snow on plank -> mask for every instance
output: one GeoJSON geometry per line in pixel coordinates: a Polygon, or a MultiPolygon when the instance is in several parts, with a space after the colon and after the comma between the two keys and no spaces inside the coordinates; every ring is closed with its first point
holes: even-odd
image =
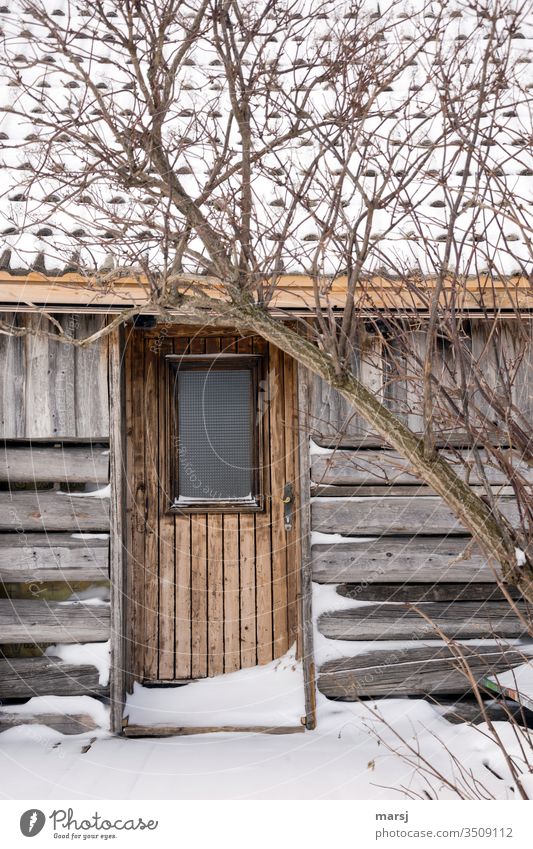
{"type": "Polygon", "coordinates": [[[533,663],[527,662],[518,667],[513,668],[496,675],[485,678],[483,682],[487,688],[497,693],[513,700],[533,711],[533,663]]]}

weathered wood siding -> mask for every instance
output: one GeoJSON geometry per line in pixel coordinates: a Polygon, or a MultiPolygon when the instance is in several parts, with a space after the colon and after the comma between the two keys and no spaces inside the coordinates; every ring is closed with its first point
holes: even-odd
{"type": "MultiPolygon", "coordinates": [[[[391,486],[420,484],[420,481],[409,467],[409,462],[391,450],[346,450],[340,449],[331,454],[316,454],[312,456],[311,478],[316,487],[335,486],[391,486]]],[[[454,453],[443,450],[439,452],[443,458],[452,464],[457,474],[473,486],[481,483],[471,451],[458,449],[454,453]]],[[[506,485],[508,481],[501,469],[490,465],[486,452],[481,450],[479,456],[487,482],[493,485],[506,485]]],[[[533,469],[508,452],[513,466],[528,481],[533,482],[533,469]]]]}
{"type": "MultiPolygon", "coordinates": [[[[425,355],[426,333],[422,330],[409,330],[403,331],[410,339],[403,349],[412,351],[412,362],[408,362],[392,338],[385,346],[379,337],[370,333],[364,334],[360,347],[353,355],[353,365],[356,373],[378,398],[383,399],[392,410],[415,431],[422,432],[422,412],[421,381],[416,378],[425,355]]],[[[495,357],[504,355],[507,369],[515,376],[512,400],[529,421],[533,422],[533,321],[530,318],[529,341],[524,341],[524,335],[516,333],[516,322],[512,319],[500,319],[501,332],[499,345],[491,337],[492,322],[473,317],[470,321],[470,331],[472,351],[481,372],[493,383],[496,375],[495,357]]],[[[338,392],[317,376],[310,376],[310,426],[313,439],[320,445],[336,447],[382,446],[382,440],[369,425],[354,412],[338,392]]],[[[449,348],[445,346],[435,352],[433,374],[439,383],[448,387],[453,386],[456,367],[449,348]]],[[[451,426],[441,440],[448,443],[460,440],[460,428],[451,426]]],[[[481,413],[489,411],[489,404],[476,392],[475,401],[481,413]]],[[[521,317],[522,326],[528,318],[521,317]]]]}
{"type": "Polygon", "coordinates": [[[446,646],[418,646],[399,643],[397,647],[379,648],[361,652],[354,656],[328,661],[320,668],[319,689],[324,695],[341,700],[352,701],[362,697],[409,695],[423,695],[460,694],[467,693],[470,689],[463,670],[461,660],[467,662],[477,681],[487,674],[505,670],[524,662],[524,654],[514,647],[463,645],[460,656],[446,646]]]}
{"type": "MultiPolygon", "coordinates": [[[[58,342],[38,335],[39,328],[43,328],[52,333],[57,332],[52,323],[38,315],[20,314],[2,314],[2,320],[17,329],[24,329],[38,332],[20,336],[0,335],[0,438],[8,439],[25,438],[109,438],[109,425],[107,338],[102,339],[90,346],[82,348],[58,342]]],[[[100,316],[59,314],[54,317],[68,335],[81,339],[90,336],[104,326],[105,318],[100,316]]]]}
{"type": "Polygon", "coordinates": [[[109,450],[104,446],[99,447],[91,443],[78,447],[74,445],[61,443],[53,443],[44,447],[40,444],[26,445],[6,443],[0,455],[0,482],[34,483],[54,480],[58,483],[86,483],[103,484],[109,480],[109,450]]]}
{"type": "MultiPolygon", "coordinates": [[[[318,688],[331,698],[354,699],[359,697],[433,694],[462,695],[471,689],[458,657],[444,645],[447,639],[465,641],[469,662],[476,677],[523,662],[524,655],[519,647],[503,651],[501,644],[510,639],[525,638],[525,652],[531,652],[531,609],[520,601],[514,611],[496,583],[500,577],[444,503],[414,475],[407,462],[383,445],[380,437],[352,412],[336,392],[315,376],[309,376],[310,436],[316,444],[335,450],[311,453],[312,530],[320,533],[311,549],[317,629],[328,641],[327,661],[320,658],[325,641],[318,642],[318,688]],[[489,641],[487,646],[474,646],[472,640],[489,641]]],[[[403,364],[392,343],[385,351],[370,337],[356,358],[358,372],[367,385],[415,430],[421,430],[420,399],[415,381],[400,380],[403,364]]],[[[532,421],[533,403],[532,345],[518,364],[512,362],[513,336],[511,323],[503,332],[510,367],[519,369],[513,399],[526,418],[532,421]]],[[[473,487],[481,482],[459,429],[441,441],[457,447],[440,449],[473,487]]],[[[511,523],[518,522],[517,506],[501,470],[493,468],[482,453],[481,459],[488,481],[497,488],[498,504],[511,523]]],[[[487,376],[494,370],[494,349],[487,341],[487,325],[473,320],[471,344],[487,376]]],[[[454,370],[441,350],[440,379],[448,384],[454,370]]],[[[418,331],[412,333],[413,350],[423,360],[425,335],[418,331]]],[[[531,482],[533,471],[523,464],[520,472],[531,482]]]]}
{"type": "Polygon", "coordinates": [[[388,536],[362,539],[335,545],[319,543],[313,545],[313,578],[315,582],[335,584],[345,582],[361,587],[383,583],[395,585],[414,583],[423,583],[429,585],[456,582],[482,582],[493,583],[495,579],[494,572],[481,550],[465,537],[412,536],[398,537],[388,536]]]}
{"type": "MultiPolygon", "coordinates": [[[[486,674],[493,661],[495,668],[505,668],[505,660],[493,657],[503,639],[528,639],[531,608],[519,601],[515,611],[497,587],[498,574],[437,496],[398,497],[390,494],[396,490],[382,485],[382,496],[346,498],[340,496],[314,497],[312,507],[313,529],[321,534],[312,548],[313,577],[317,602],[322,609],[317,618],[318,631],[331,642],[333,654],[338,644],[338,660],[322,663],[318,675],[318,688],[327,696],[346,699],[368,696],[429,693],[461,694],[470,691],[470,684],[453,654],[442,655],[442,648],[422,650],[416,646],[417,641],[470,640],[493,640],[494,646],[485,658],[472,657],[475,674],[486,674]],[[329,591],[329,609],[323,610],[320,585],[335,585],[333,597],[329,591]],[[327,533],[346,535],[346,542],[328,541],[327,533]],[[375,643],[361,655],[357,642],[375,643]],[[390,648],[397,640],[399,649],[390,648]],[[388,650],[379,647],[385,641],[388,650]]],[[[511,500],[503,508],[512,521],[516,508],[511,500]]],[[[327,455],[316,455],[322,467],[327,455]]],[[[343,483],[348,468],[343,462],[343,483]]]]}
{"type": "Polygon", "coordinates": [[[105,641],[109,635],[109,608],[105,605],[86,605],[75,602],[71,603],[36,600],[9,599],[0,599],[0,637],[4,645],[25,642],[29,642],[37,644],[58,642],[67,644],[105,641]]]}
{"type": "Polygon", "coordinates": [[[46,695],[105,695],[106,687],[99,684],[99,672],[95,667],[89,664],[80,665],[66,662],[55,657],[41,656],[42,657],[14,658],[0,660],[1,699],[46,695]]]}
{"type": "Polygon", "coordinates": [[[41,534],[37,533],[16,533],[0,534],[0,577],[6,583],[52,582],[59,580],[73,582],[77,581],[94,582],[108,580],[108,541],[90,536],[84,539],[68,533],[41,534]]]}
{"type": "MultiPolygon", "coordinates": [[[[50,644],[100,642],[109,639],[110,608],[104,604],[65,603],[69,596],[96,583],[105,585],[109,576],[109,499],[103,491],[94,496],[89,490],[102,489],[109,481],[108,346],[106,338],[83,350],[34,335],[16,337],[0,336],[0,435],[2,439],[0,457],[0,657],[0,699],[46,695],[104,694],[107,688],[99,684],[98,670],[92,665],[77,665],[39,654],[50,644]]],[[[105,319],[99,317],[58,315],[57,320],[66,331],[82,339],[102,327],[105,319]]],[[[16,328],[38,329],[39,317],[21,314],[2,317],[16,328]]],[[[63,725],[75,730],[83,718],[63,725]]],[[[0,727],[6,727],[6,716],[1,715],[0,727]]],[[[7,723],[16,724],[16,714],[7,723]]],[[[49,322],[45,328],[54,332],[49,322]]]]}

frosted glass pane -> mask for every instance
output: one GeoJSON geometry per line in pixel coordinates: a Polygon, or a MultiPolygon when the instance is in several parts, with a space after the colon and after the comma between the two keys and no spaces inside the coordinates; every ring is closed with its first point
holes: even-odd
{"type": "Polygon", "coordinates": [[[253,459],[251,393],[251,372],[247,369],[217,370],[208,371],[196,370],[182,370],[178,372],[177,388],[178,392],[179,460],[178,464],[179,484],[179,501],[219,500],[251,499],[253,483],[253,459]]]}

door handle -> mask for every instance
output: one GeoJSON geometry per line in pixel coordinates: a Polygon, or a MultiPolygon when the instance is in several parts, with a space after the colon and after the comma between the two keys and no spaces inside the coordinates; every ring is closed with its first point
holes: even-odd
{"type": "Polygon", "coordinates": [[[285,483],[282,500],[284,507],[284,528],[286,532],[290,532],[292,530],[293,522],[293,514],[294,492],[292,482],[285,483]]]}

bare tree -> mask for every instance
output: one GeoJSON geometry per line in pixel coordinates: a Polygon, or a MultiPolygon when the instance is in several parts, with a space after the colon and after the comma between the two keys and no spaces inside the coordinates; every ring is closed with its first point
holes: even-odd
{"type": "MultiPolygon", "coordinates": [[[[531,355],[531,334],[522,317],[520,299],[531,262],[531,222],[517,182],[507,179],[511,159],[515,175],[527,170],[531,100],[516,53],[528,4],[499,0],[430,4],[398,14],[396,3],[370,9],[366,0],[345,3],[286,0],[139,0],[69,2],[66,15],[37,0],[16,0],[21,17],[7,22],[3,38],[3,75],[13,94],[7,116],[24,138],[13,144],[12,156],[22,158],[11,223],[13,249],[24,255],[25,228],[41,237],[47,256],[76,270],[87,287],[112,291],[125,276],[137,282],[143,301],[111,321],[105,333],[138,312],[150,312],[162,321],[227,326],[255,331],[329,383],[447,504],[513,584],[533,601],[532,517],[527,469],[531,463],[530,422],[519,401],[520,377],[531,355]],[[358,376],[357,360],[369,333],[377,338],[390,385],[404,384],[412,410],[375,395],[358,376]],[[314,318],[289,327],[282,310],[285,271],[303,275],[298,292],[314,318]],[[506,516],[491,487],[490,466],[504,471],[518,503],[518,528],[506,516]],[[483,350],[472,349],[465,309],[474,305],[484,312],[488,335],[483,350]],[[436,452],[437,434],[460,428],[472,449],[470,454],[436,452]],[[501,355],[504,329],[497,314],[503,304],[516,321],[509,355],[501,355]],[[472,467],[481,483],[482,493],[468,485],[472,467]]],[[[49,332],[71,342],[56,324],[49,332]]]]}

